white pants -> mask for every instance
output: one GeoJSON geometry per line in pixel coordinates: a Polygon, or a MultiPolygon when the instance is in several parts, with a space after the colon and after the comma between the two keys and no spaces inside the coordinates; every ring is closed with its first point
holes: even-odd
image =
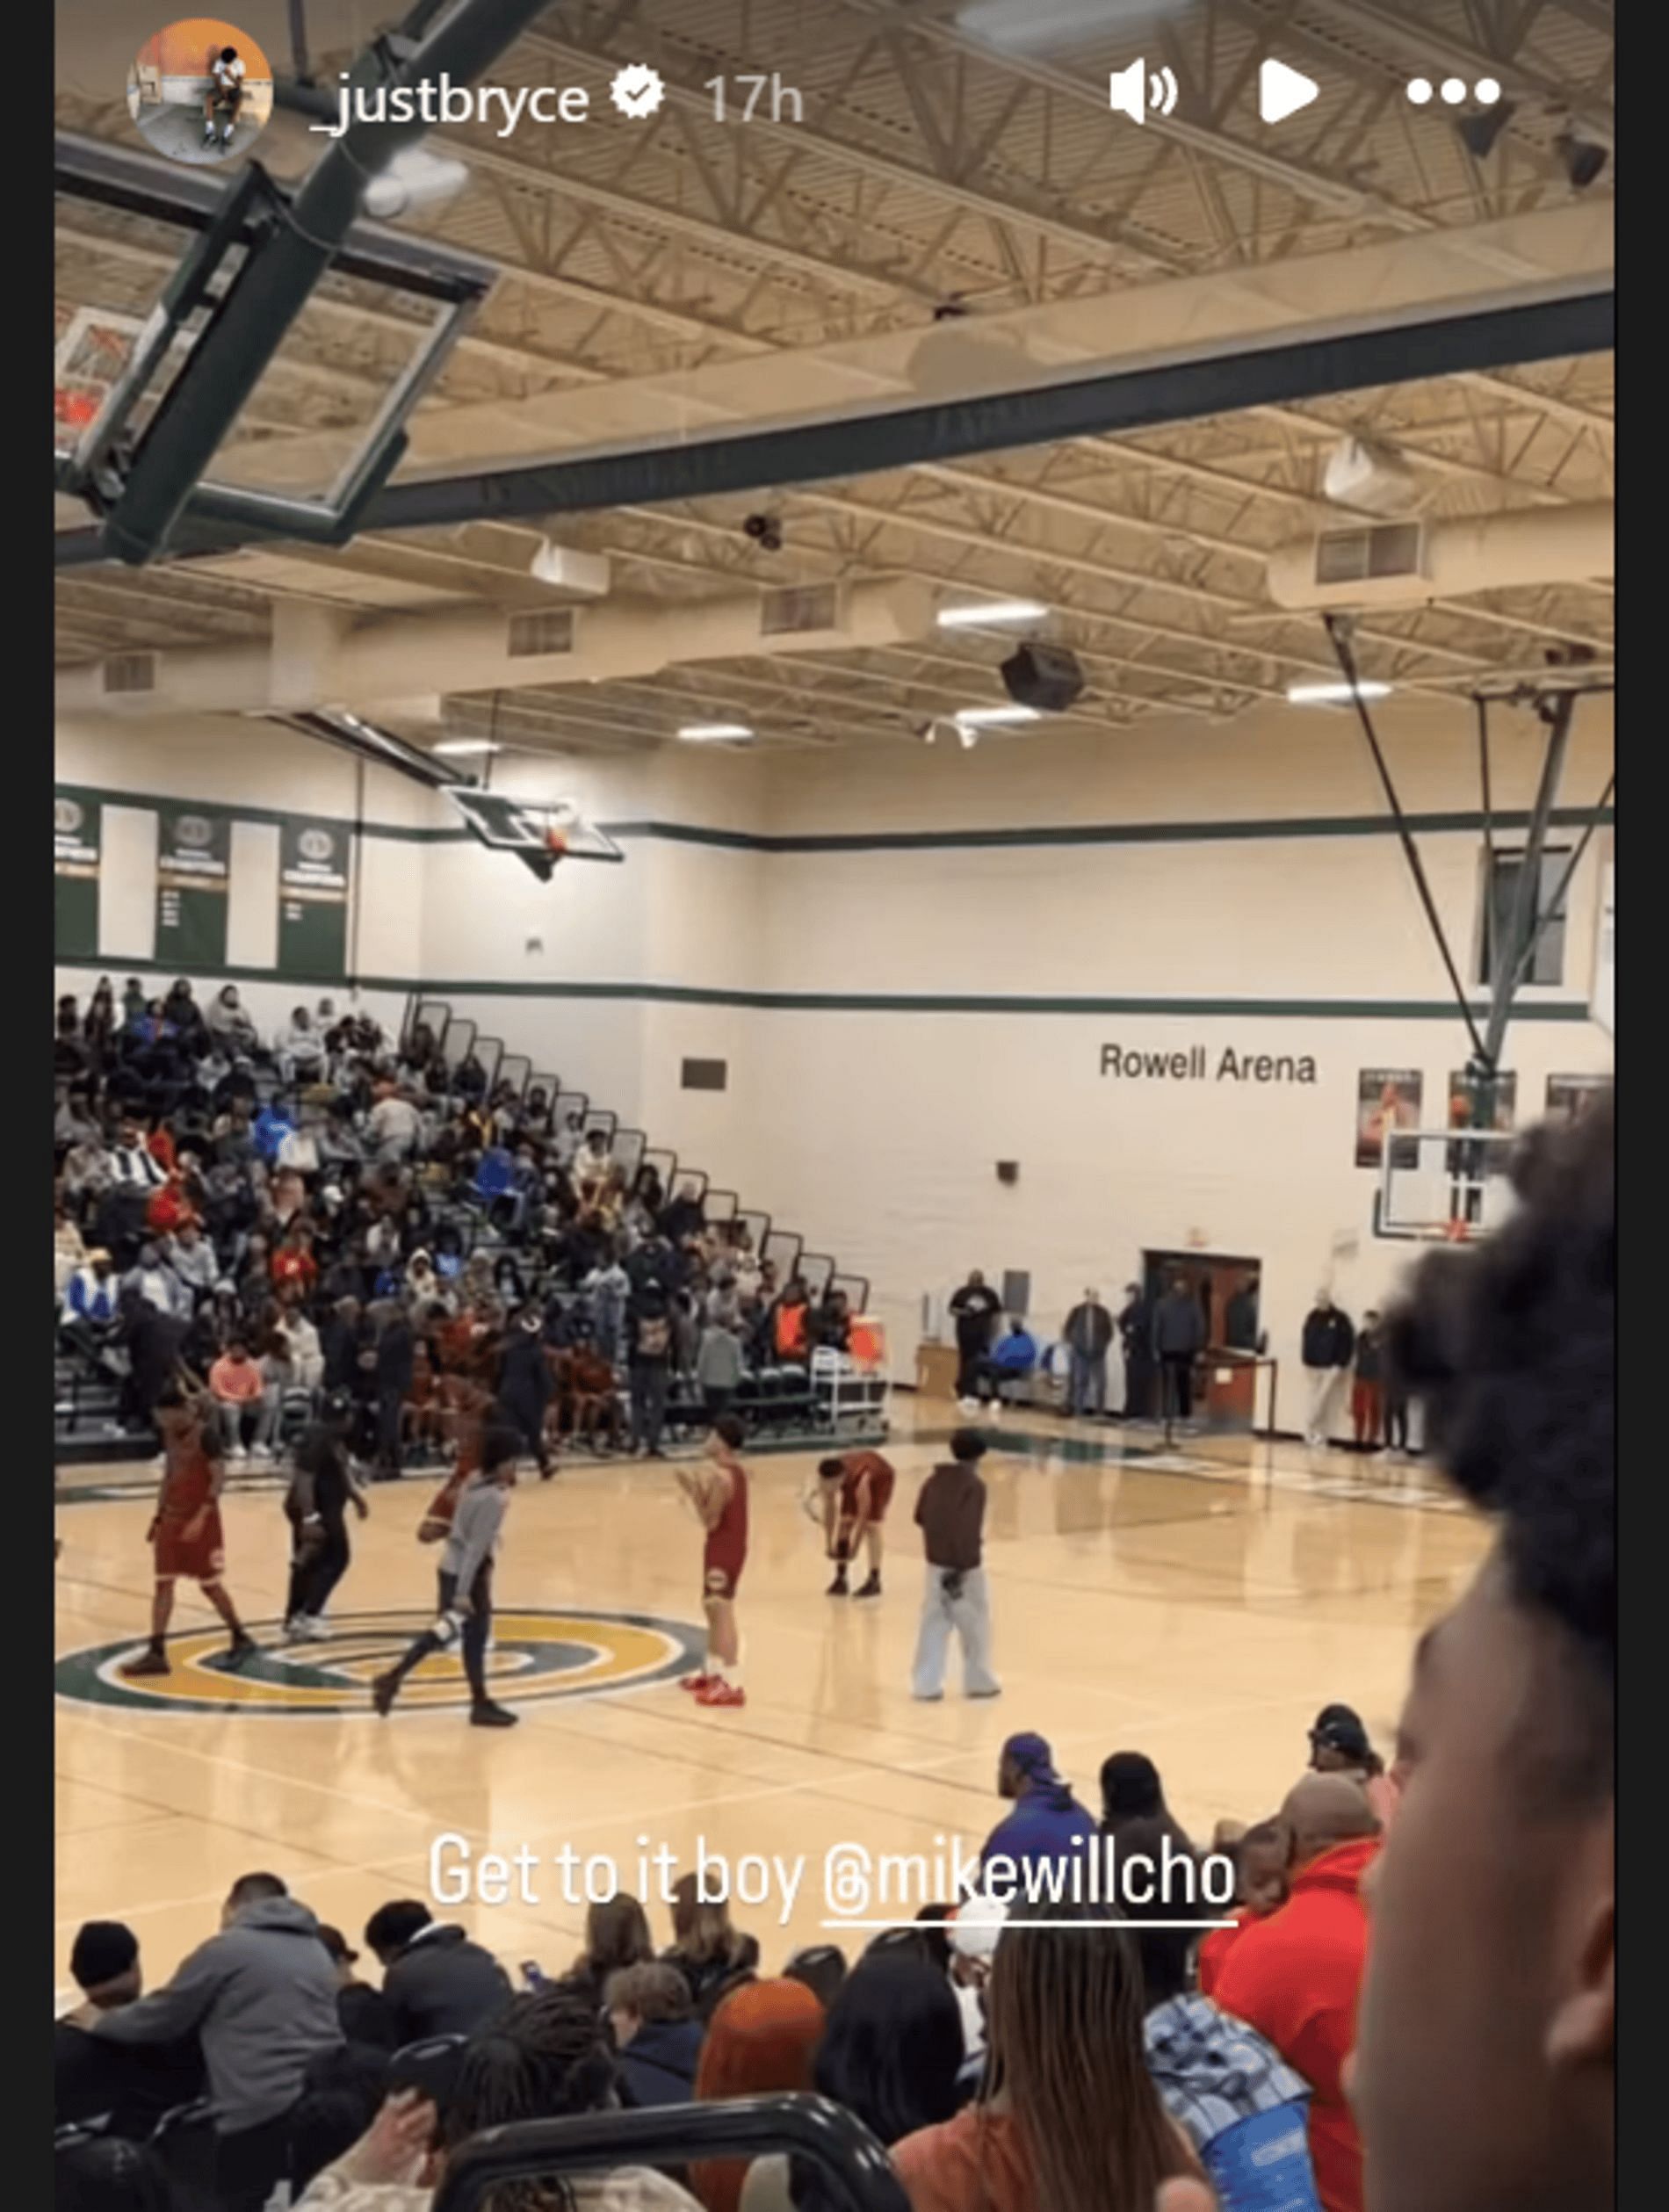
{"type": "Polygon", "coordinates": [[[1322,1445],[1327,1441],[1334,1401],[1344,1370],[1338,1368],[1306,1369],[1309,1386],[1309,1404],[1304,1429],[1304,1441],[1311,1445],[1322,1445]]]}
{"type": "Polygon", "coordinates": [[[966,1695],[992,1695],[1001,1688],[990,1667],[991,1629],[986,1578],[982,1568],[963,1573],[959,1595],[948,1596],[943,1585],[951,1571],[930,1565],[926,1570],[922,1610],[912,1679],[912,1693],[917,1698],[935,1698],[943,1694],[950,1642],[953,1630],[962,1644],[963,1688],[966,1695]]]}

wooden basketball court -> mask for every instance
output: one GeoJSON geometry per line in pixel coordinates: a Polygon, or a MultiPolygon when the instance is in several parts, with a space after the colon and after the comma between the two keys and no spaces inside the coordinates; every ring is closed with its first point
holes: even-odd
{"type": "Polygon", "coordinates": [[[137,1929],[153,1984],[212,1926],[233,1877],[267,1866],[354,1941],[373,1906],[394,1895],[429,1895],[431,1845],[450,1832],[476,1852],[532,1849],[538,1902],[450,1908],[508,1961],[564,1966],[578,1943],[584,1904],[566,1902],[553,1854],[609,1854],[634,1890],[639,1853],[668,1846],[682,1870],[697,1849],[807,1858],[807,1873],[786,1926],[776,1905],[735,1914],[761,1938],[767,1966],[825,1934],[823,1854],[840,1843],[907,1854],[958,1834],[976,1847],[1001,1812],[993,1786],[999,1745],[1015,1729],[1041,1730],[1087,1804],[1107,1753],[1139,1747],[1157,1760],[1179,1816],[1202,1838],[1217,1818],[1268,1814],[1304,1763],[1306,1726],[1322,1702],[1346,1701],[1388,1742],[1416,1635],[1456,1594],[1484,1549],[1485,1531],[1417,1470],[1282,1444],[1181,1439],[1011,1411],[992,1429],[986,1546],[1001,1699],[965,1702],[954,1675],[943,1704],[913,1702],[907,1687],[922,1576],[910,1507],[956,1417],[943,1403],[902,1400],[892,1452],[900,1474],[880,1601],[827,1600],[820,1538],[800,1507],[812,1455],[755,1456],[752,1550],[741,1596],[747,1710],[701,1711],[675,1686],[699,1639],[699,1533],[665,1465],[580,1466],[517,1491],[500,1567],[495,1694],[517,1705],[523,1724],[502,1734],[470,1729],[452,1666],[438,1661],[387,1724],[372,1717],[362,1685],[428,1617],[436,1554],[413,1541],[430,1481],[376,1487],[328,1645],[280,1642],[286,1547],[278,1478],[240,1486],[226,1503],[229,1587],[269,1652],[242,1678],[218,1673],[207,1608],[182,1589],[173,1673],[156,1701],[117,1688],[116,1665],[147,1623],[152,1469],[142,1464],[60,1472],[58,1956],[84,1918],[119,1917],[137,1929]]]}

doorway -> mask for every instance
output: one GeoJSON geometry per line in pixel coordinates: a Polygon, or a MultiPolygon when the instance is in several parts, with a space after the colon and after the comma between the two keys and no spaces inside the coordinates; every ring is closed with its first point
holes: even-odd
{"type": "Polygon", "coordinates": [[[1143,1290],[1151,1312],[1174,1280],[1181,1277],[1200,1305],[1203,1317],[1205,1348],[1196,1369],[1196,1414],[1208,1428],[1250,1431],[1255,1420],[1256,1358],[1265,1340],[1261,1313],[1261,1261],[1255,1256],[1145,1249],[1143,1290]]]}

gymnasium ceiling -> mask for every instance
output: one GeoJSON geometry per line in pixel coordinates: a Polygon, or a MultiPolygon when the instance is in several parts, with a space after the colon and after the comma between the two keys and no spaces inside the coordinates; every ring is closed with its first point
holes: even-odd
{"type": "MultiPolygon", "coordinates": [[[[620,0],[552,10],[493,71],[495,83],[587,84],[600,116],[618,63],[651,61],[670,89],[658,118],[625,128],[437,131],[425,143],[468,163],[468,185],[433,217],[409,223],[496,265],[494,291],[423,410],[427,436],[600,390],[933,326],[936,308],[988,317],[1203,275],[1250,279],[1275,262],[1422,238],[1570,204],[1560,132],[1612,148],[1613,27],[1609,0],[1183,0],[1146,26],[1019,57],[978,44],[950,6],[902,0],[620,0]],[[1408,76],[1495,75],[1514,110],[1485,163],[1466,153],[1449,117],[1410,107],[1408,76]],[[706,80],[774,68],[803,95],[803,122],[715,124],[706,80]],[[1175,69],[1184,96],[1176,118],[1109,119],[1106,76],[1143,49],[1175,69]],[[1273,50],[1319,79],[1322,98],[1275,134],[1257,122],[1255,69],[1273,50]]],[[[689,604],[762,586],[918,576],[949,592],[1042,598],[1090,678],[1073,719],[1115,727],[1158,714],[1232,715],[1332,666],[1318,618],[1275,609],[1263,581],[1265,554],[1341,513],[1319,499],[1324,463],[1346,432],[1389,441],[1417,473],[1423,514],[1456,517],[1609,499],[1614,492],[1613,364],[1608,355],[1441,380],[807,487],[556,518],[547,531],[560,544],[610,555],[615,592],[689,604]],[[779,521],[782,549],[765,552],[741,528],[759,510],[779,521]]],[[[367,535],[337,553],[282,545],[139,571],[108,566],[60,572],[57,654],[61,667],[127,650],[261,642],[279,605],[322,604],[380,617],[472,604],[502,611],[564,604],[528,572],[544,534],[537,519],[367,535]]],[[[447,697],[446,731],[561,750],[648,747],[690,719],[746,719],[768,743],[907,738],[925,719],[996,698],[1001,639],[960,632],[877,649],[686,665],[623,681],[447,697]]],[[[1580,642],[1612,657],[1610,587],[1568,583],[1492,591],[1373,616],[1360,644],[1365,672],[1440,697],[1540,669],[1549,648],[1580,642]]],[[[362,423],[411,346],[401,306],[331,278],[289,341],[227,454],[230,473],[362,423]]],[[[58,334],[79,310],[142,317],[178,255],[179,235],[80,202],[58,205],[58,334]]],[[[59,127],[135,145],[125,108],[81,75],[59,90],[59,127]]],[[[314,67],[329,82],[383,14],[337,4],[338,49],[314,35],[314,67]]],[[[298,176],[321,143],[280,116],[260,147],[276,173],[298,176]]],[[[1609,196],[1615,156],[1584,199],[1609,196]]]]}

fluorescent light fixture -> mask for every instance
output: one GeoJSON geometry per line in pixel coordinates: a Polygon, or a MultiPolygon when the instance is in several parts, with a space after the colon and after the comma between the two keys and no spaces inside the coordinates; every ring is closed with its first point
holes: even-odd
{"type": "Polygon", "coordinates": [[[692,723],[680,726],[677,732],[678,740],[689,742],[741,741],[753,739],[755,734],[750,726],[736,722],[716,721],[706,723],[692,723]]]}
{"type": "Polygon", "coordinates": [[[1018,704],[1013,705],[960,710],[952,718],[959,728],[965,729],[982,729],[1029,723],[1042,718],[1037,709],[1018,704]]]}
{"type": "Polygon", "coordinates": [[[1366,700],[1379,700],[1391,696],[1395,687],[1386,683],[1363,678],[1353,691],[1350,685],[1343,682],[1298,683],[1289,685],[1286,694],[1289,703],[1302,705],[1349,705],[1357,698],[1366,700]]]}
{"type": "Polygon", "coordinates": [[[438,756],[468,756],[496,755],[502,748],[495,742],[482,739],[452,739],[437,742],[431,750],[438,756]]]}
{"type": "Polygon", "coordinates": [[[1022,623],[1044,619],[1050,611],[1045,604],[1035,601],[1015,599],[962,604],[942,608],[936,616],[937,626],[944,628],[972,627],[1014,623],[1022,623]]]}

